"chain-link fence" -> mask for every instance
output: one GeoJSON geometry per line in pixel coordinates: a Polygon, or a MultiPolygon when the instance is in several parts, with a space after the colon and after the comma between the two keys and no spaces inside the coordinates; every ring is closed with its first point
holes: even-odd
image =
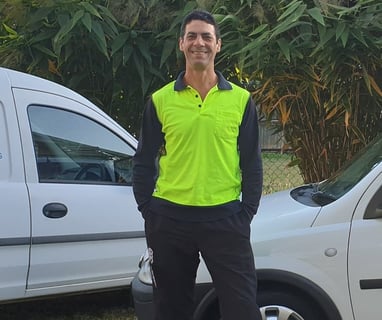
{"type": "Polygon", "coordinates": [[[303,184],[303,181],[298,166],[289,166],[292,159],[292,154],[289,152],[281,152],[284,148],[284,141],[282,133],[280,132],[275,133],[274,129],[272,129],[272,125],[276,120],[270,123],[265,121],[259,121],[259,139],[262,150],[263,168],[264,179],[263,186],[263,194],[267,194],[291,188],[303,184]]]}
{"type": "Polygon", "coordinates": [[[287,166],[291,161],[292,156],[290,153],[286,153],[266,151],[262,151],[263,167],[264,180],[263,185],[263,194],[267,194],[301,185],[303,184],[303,180],[300,173],[298,166],[287,166]]]}

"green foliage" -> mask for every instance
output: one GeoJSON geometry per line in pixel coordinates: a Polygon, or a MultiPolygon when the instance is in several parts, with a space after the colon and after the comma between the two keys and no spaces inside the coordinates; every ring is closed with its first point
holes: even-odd
{"type": "Polygon", "coordinates": [[[239,0],[112,0],[1,0],[0,5],[0,65],[36,74],[63,84],[87,96],[131,132],[137,133],[145,100],[151,92],[175,77],[183,67],[183,58],[178,49],[179,26],[185,14],[196,8],[206,9],[213,13],[220,26],[223,44],[221,53],[217,56],[217,68],[232,81],[247,86],[260,106],[262,114],[269,119],[279,119],[279,124],[275,130],[284,132],[288,147],[294,151],[295,159],[306,182],[322,180],[331,174],[381,130],[382,66],[382,5],[379,0],[239,0]]]}
{"type": "Polygon", "coordinates": [[[247,42],[238,53],[242,56],[240,69],[246,76],[253,89],[254,96],[259,103],[263,112],[269,119],[276,118],[280,120],[279,125],[276,130],[284,132],[288,147],[295,151],[296,161],[303,174],[305,182],[318,181],[326,178],[339,168],[349,158],[382,129],[381,123],[382,95],[381,86],[382,80],[381,73],[382,61],[381,57],[382,5],[376,0],[361,0],[347,7],[322,1],[311,2],[294,0],[281,2],[276,11],[272,1],[261,1],[266,23],[257,23],[247,42]]]}
{"type": "MultiPolygon", "coordinates": [[[[3,28],[0,38],[0,65],[35,74],[61,83],[85,95],[131,131],[136,132],[139,125],[139,109],[143,104],[151,86],[155,86],[159,79],[163,80],[163,73],[158,66],[159,55],[157,47],[158,43],[153,32],[149,30],[133,29],[136,23],[132,22],[126,25],[120,23],[111,11],[117,7],[106,8],[107,1],[96,0],[92,1],[69,0],[55,1],[37,0],[33,2],[6,0],[1,8],[5,14],[3,28]],[[16,8],[25,14],[15,15],[16,8]]],[[[144,8],[146,1],[142,1],[131,8],[136,14],[135,21],[144,8]]]]}

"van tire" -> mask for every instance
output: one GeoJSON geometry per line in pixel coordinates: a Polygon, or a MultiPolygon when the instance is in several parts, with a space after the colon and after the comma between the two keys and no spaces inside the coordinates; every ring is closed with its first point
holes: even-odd
{"type": "Polygon", "coordinates": [[[321,320],[325,318],[322,312],[315,302],[311,300],[305,295],[298,292],[288,292],[278,289],[272,290],[263,290],[259,291],[257,301],[261,311],[264,320],[272,319],[273,320],[321,320]]]}

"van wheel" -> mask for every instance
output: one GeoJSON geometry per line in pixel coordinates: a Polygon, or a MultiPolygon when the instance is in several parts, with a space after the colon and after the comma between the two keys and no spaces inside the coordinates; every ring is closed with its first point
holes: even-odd
{"type": "Polygon", "coordinates": [[[297,293],[289,292],[285,292],[275,289],[275,291],[258,291],[258,305],[259,305],[263,320],[321,320],[325,318],[321,311],[314,302],[297,293]]]}

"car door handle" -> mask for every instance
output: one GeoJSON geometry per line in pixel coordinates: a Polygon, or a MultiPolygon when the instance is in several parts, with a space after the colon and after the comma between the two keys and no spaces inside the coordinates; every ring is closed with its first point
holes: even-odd
{"type": "Polygon", "coordinates": [[[67,213],[68,212],[67,208],[64,204],[58,203],[47,203],[43,208],[43,213],[46,217],[55,219],[64,217],[67,213]]]}

